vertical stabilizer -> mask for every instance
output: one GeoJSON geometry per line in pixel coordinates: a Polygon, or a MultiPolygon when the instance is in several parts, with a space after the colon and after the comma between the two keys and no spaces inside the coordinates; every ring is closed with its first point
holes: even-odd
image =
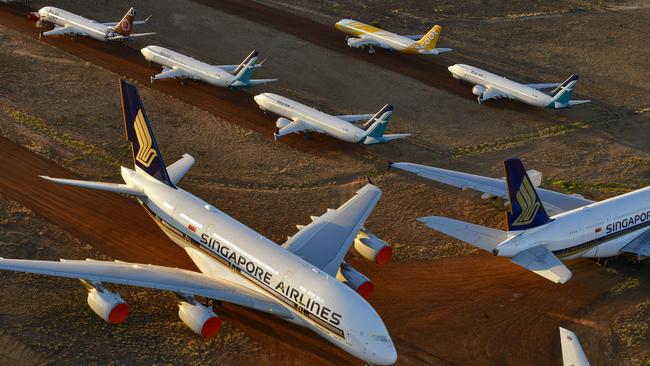
{"type": "Polygon", "coordinates": [[[249,56],[245,58],[239,66],[234,70],[233,74],[235,75],[236,79],[239,83],[245,84],[249,82],[252,76],[253,70],[254,72],[256,62],[259,56],[259,51],[253,51],[249,56]]]}
{"type": "Polygon", "coordinates": [[[119,23],[114,28],[116,32],[125,37],[130,35],[132,31],[135,16],[136,12],[132,6],[127,12],[119,23]]]}
{"type": "Polygon", "coordinates": [[[545,209],[523,165],[518,158],[509,159],[504,162],[506,178],[510,204],[510,210],[507,214],[507,225],[508,231],[516,231],[529,229],[546,224],[550,221],[545,209]]]}
{"type": "Polygon", "coordinates": [[[438,25],[435,25],[426,35],[416,42],[416,47],[421,50],[430,51],[435,48],[438,40],[440,36],[442,28],[438,25]]]}
{"type": "Polygon", "coordinates": [[[576,87],[579,76],[575,74],[573,74],[566,80],[551,92],[552,97],[551,104],[552,106],[561,107],[570,105],[570,101],[573,93],[576,87]]]}
{"type": "Polygon", "coordinates": [[[149,175],[171,187],[175,187],[168,175],[162,155],[159,149],[142,103],[140,96],[136,87],[124,80],[120,80],[120,87],[124,119],[125,131],[127,140],[131,142],[132,154],[135,166],[149,175]]]}
{"type": "Polygon", "coordinates": [[[381,141],[393,111],[393,105],[387,104],[366,123],[364,127],[368,126],[365,132],[362,136],[361,142],[368,143],[367,139],[372,143],[381,141]]]}

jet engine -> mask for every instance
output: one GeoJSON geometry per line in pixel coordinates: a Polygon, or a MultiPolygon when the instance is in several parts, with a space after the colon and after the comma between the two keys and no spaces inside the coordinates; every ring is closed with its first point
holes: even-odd
{"type": "Polygon", "coordinates": [[[179,317],[191,330],[205,338],[213,337],[218,334],[222,323],[221,319],[209,308],[197,302],[191,303],[182,300],[179,304],[179,317]]]}
{"type": "Polygon", "coordinates": [[[292,121],[288,119],[284,118],[278,118],[276,122],[276,127],[279,129],[281,129],[292,123],[292,121]]]}
{"type": "Polygon", "coordinates": [[[355,291],[361,296],[365,299],[369,299],[372,293],[374,288],[374,284],[364,275],[345,262],[343,262],[340,267],[336,277],[338,280],[342,282],[355,291]]]}
{"type": "Polygon", "coordinates": [[[102,287],[94,284],[93,283],[89,289],[87,301],[89,306],[97,315],[110,324],[119,324],[126,320],[128,313],[128,304],[123,301],[119,294],[113,293],[102,287]]]}
{"type": "Polygon", "coordinates": [[[472,89],[472,93],[477,96],[481,96],[485,91],[487,89],[483,86],[479,85],[475,85],[472,89]]]}
{"type": "Polygon", "coordinates": [[[378,264],[381,265],[388,263],[392,255],[392,249],[389,245],[372,233],[364,228],[362,228],[354,239],[354,249],[365,258],[378,264]]]}

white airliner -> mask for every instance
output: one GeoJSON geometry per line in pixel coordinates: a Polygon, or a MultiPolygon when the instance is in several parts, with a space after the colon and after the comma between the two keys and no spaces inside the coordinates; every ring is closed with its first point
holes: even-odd
{"type": "Polygon", "coordinates": [[[472,66],[461,64],[455,64],[448,68],[454,78],[466,81],[475,85],[472,89],[472,93],[478,97],[479,104],[487,100],[492,99],[504,98],[515,99],[527,104],[539,107],[554,109],[570,107],[576,105],[590,102],[590,100],[570,100],[579,78],[578,75],[572,75],[562,83],[522,84],[477,68],[472,66]],[[548,95],[540,90],[554,88],[548,95]]]}
{"type": "Polygon", "coordinates": [[[388,366],[396,361],[396,351],[385,325],[372,306],[354,290],[368,291],[368,279],[343,260],[352,244],[367,259],[382,263],[389,259],[392,249],[362,226],[381,196],[381,190],[370,183],[360,189],[355,196],[337,209],[331,209],[305,226],[280,246],[207,203],[178,187],[178,183],[195,162],[189,154],[166,168],[136,87],[124,81],[120,81],[126,133],[131,145],[135,169],[120,168],[125,184],[105,183],[43,177],[57,183],[130,195],[138,200],[156,223],[173,241],[183,248],[202,273],[179,269],[145,264],[88,260],[39,261],[35,260],[0,259],[0,269],[81,279],[89,291],[88,304],[104,320],[117,324],[126,318],[128,307],[119,295],[106,290],[103,283],[125,284],[174,292],[179,298],[179,316],[186,325],[198,334],[209,336],[217,334],[221,322],[213,310],[196,301],[195,295],[232,303],[273,314],[283,319],[308,328],[347,352],[369,363],[388,366]]]}
{"type": "Polygon", "coordinates": [[[258,52],[254,51],[238,65],[210,65],[174,51],[158,46],[148,46],[141,49],[141,52],[148,61],[164,66],[162,72],[151,77],[151,81],[170,78],[190,79],[199,80],[220,87],[247,87],[276,81],[279,79],[251,79],[253,70],[258,67],[262,67],[264,61],[256,63],[259,56],[258,52]]]}
{"type": "Polygon", "coordinates": [[[371,144],[382,143],[410,136],[410,134],[384,134],[394,108],[390,105],[385,105],[377,114],[349,115],[332,116],[287,98],[271,93],[264,93],[253,97],[262,110],[281,116],[276,121],[277,130],[274,135],[276,141],[282,136],[294,133],[305,133],[314,132],[323,133],[347,142],[363,144],[371,144]],[[366,120],[365,124],[356,124],[352,122],[366,120]]]}
{"type": "Polygon", "coordinates": [[[410,54],[417,54],[436,55],[453,50],[449,48],[435,48],[442,30],[441,26],[436,25],[428,32],[424,35],[400,35],[351,19],[343,19],[335,24],[335,27],[341,31],[352,36],[346,38],[349,47],[360,48],[368,47],[369,54],[375,54],[374,46],[410,54]]]}
{"type": "Polygon", "coordinates": [[[608,258],[624,253],[635,253],[638,261],[643,260],[650,256],[650,187],[645,188],[598,202],[591,201],[577,194],[569,195],[535,187],[519,159],[505,160],[505,180],[491,178],[409,163],[391,163],[392,167],[412,172],[428,179],[465,189],[472,189],[483,192],[483,199],[498,197],[506,199],[510,206],[506,221],[507,231],[489,228],[448,218],[434,216],[417,219],[429,227],[499,256],[512,258],[513,262],[546,278],[557,283],[566,283],[573,274],[561,261],[576,258],[608,258]]]}
{"type": "Polygon", "coordinates": [[[563,365],[566,366],[591,366],[590,365],[577,337],[572,331],[559,327],[561,342],[561,346],[563,358],[563,365]]]}
{"type": "Polygon", "coordinates": [[[146,36],[156,34],[154,33],[145,33],[131,34],[134,26],[148,23],[151,16],[143,21],[134,21],[135,13],[134,7],[129,9],[121,21],[115,22],[101,23],[55,7],[47,6],[40,9],[37,14],[31,14],[38,19],[39,26],[45,23],[50,23],[55,25],[53,30],[40,33],[39,38],[44,36],[67,35],[72,37],[81,36],[87,36],[100,41],[115,41],[120,42],[131,41],[136,37],[146,36]]]}

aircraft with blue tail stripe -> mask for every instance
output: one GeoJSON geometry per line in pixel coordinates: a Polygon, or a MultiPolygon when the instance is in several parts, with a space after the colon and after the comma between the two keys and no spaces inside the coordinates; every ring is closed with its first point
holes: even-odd
{"type": "Polygon", "coordinates": [[[514,158],[504,161],[505,178],[497,179],[405,162],[389,163],[390,167],[407,171],[431,180],[461,188],[483,192],[482,199],[505,198],[508,208],[505,231],[438,216],[423,217],[417,220],[433,229],[499,256],[511,258],[513,262],[556,283],[564,283],[572,277],[572,272],[560,261],[578,258],[608,258],[631,252],[639,262],[650,257],[650,186],[595,203],[577,194],[570,195],[539,188],[541,173],[534,171],[527,172],[519,159],[514,158]]]}

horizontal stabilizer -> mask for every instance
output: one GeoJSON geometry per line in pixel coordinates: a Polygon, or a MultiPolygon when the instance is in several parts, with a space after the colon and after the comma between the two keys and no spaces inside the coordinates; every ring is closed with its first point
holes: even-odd
{"type": "Polygon", "coordinates": [[[278,81],[278,79],[253,79],[246,81],[242,81],[238,80],[231,84],[230,87],[247,87],[259,85],[278,81]]]}
{"type": "Polygon", "coordinates": [[[448,48],[435,48],[433,49],[419,52],[422,54],[438,55],[438,54],[452,51],[454,49],[448,48]]]}
{"type": "Polygon", "coordinates": [[[592,101],[590,100],[572,100],[568,102],[569,106],[573,106],[582,104],[589,103],[592,101]]]}
{"type": "Polygon", "coordinates": [[[382,136],[382,140],[385,142],[405,138],[410,136],[413,134],[386,134],[382,136]]]}
{"type": "Polygon", "coordinates": [[[182,158],[167,167],[168,174],[173,184],[176,185],[178,181],[180,181],[185,174],[189,171],[194,164],[195,160],[192,156],[188,154],[183,154],[182,158]]]}
{"type": "Polygon", "coordinates": [[[146,197],[143,191],[129,186],[124,184],[120,184],[99,182],[78,180],[57,178],[53,178],[48,176],[40,176],[42,178],[55,183],[72,186],[106,191],[142,197],[146,197]]]}
{"type": "Polygon", "coordinates": [[[590,365],[577,337],[572,331],[559,327],[563,360],[563,366],[590,366],[590,365]]]}
{"type": "Polygon", "coordinates": [[[336,118],[349,122],[354,122],[358,121],[367,120],[373,117],[376,114],[359,114],[355,115],[341,115],[335,116],[336,118]]]}
{"type": "Polygon", "coordinates": [[[512,258],[512,262],[521,266],[553,282],[562,284],[568,281],[572,276],[572,272],[550,251],[543,245],[539,245],[523,251],[512,258]]]}
{"type": "Polygon", "coordinates": [[[416,219],[430,228],[448,235],[484,250],[491,252],[498,245],[507,239],[507,232],[461,221],[439,216],[432,216],[416,219]]]}

